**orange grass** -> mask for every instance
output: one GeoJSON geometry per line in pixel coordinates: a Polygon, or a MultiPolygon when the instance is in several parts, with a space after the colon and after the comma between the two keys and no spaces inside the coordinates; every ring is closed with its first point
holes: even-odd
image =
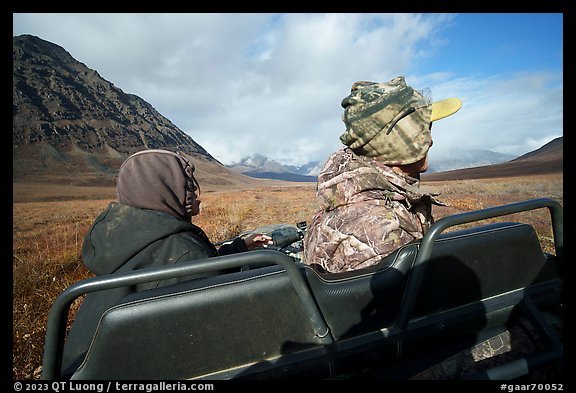
{"type": "MultiPolygon", "coordinates": [[[[13,379],[40,379],[47,317],[51,306],[57,296],[70,285],[91,275],[82,265],[80,254],[83,239],[94,218],[103,211],[112,199],[78,200],[54,201],[13,203],[13,379]]],[[[214,243],[229,239],[242,232],[266,225],[278,223],[294,224],[303,221],[309,222],[316,209],[315,184],[285,187],[273,187],[236,191],[208,191],[201,193],[202,211],[193,222],[203,228],[214,243]]],[[[534,198],[551,197],[562,203],[563,194],[561,177],[539,178],[534,177],[500,180],[473,180],[422,184],[423,188],[441,191],[441,199],[449,203],[451,207],[435,207],[433,212],[436,218],[452,214],[534,198]]],[[[547,211],[535,211],[501,219],[527,222],[535,226],[542,240],[545,251],[552,252],[552,237],[547,211]]],[[[71,321],[81,300],[72,305],[70,316],[71,321]]],[[[107,194],[113,196],[113,190],[107,194]]]]}

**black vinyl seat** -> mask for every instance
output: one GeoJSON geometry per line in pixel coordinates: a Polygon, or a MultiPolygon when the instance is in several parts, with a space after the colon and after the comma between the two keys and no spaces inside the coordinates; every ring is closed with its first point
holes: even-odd
{"type": "MultiPolygon", "coordinates": [[[[413,242],[401,248],[374,267],[353,272],[334,274],[323,273],[312,267],[297,263],[298,269],[309,286],[311,296],[329,329],[324,338],[318,335],[286,270],[276,265],[193,281],[132,294],[103,314],[84,361],[70,378],[75,379],[160,379],[227,378],[255,375],[262,370],[273,370],[280,375],[287,373],[330,377],[330,364],[323,359],[330,353],[338,352],[338,343],[393,327],[405,293],[407,278],[418,254],[420,242],[413,242]]],[[[414,308],[413,318],[425,317],[469,304],[477,304],[496,295],[520,290],[559,277],[553,257],[543,253],[534,229],[529,225],[517,223],[496,223],[444,234],[437,239],[414,308]]],[[[480,325],[485,323],[486,313],[479,313],[480,325]]]]}
{"type": "MultiPolygon", "coordinates": [[[[549,262],[550,256],[544,255],[534,228],[528,224],[507,222],[493,224],[442,234],[435,242],[431,258],[427,262],[426,272],[414,308],[414,317],[438,312],[484,299],[557,277],[559,273],[557,264],[549,262]]],[[[384,259],[378,266],[353,272],[339,273],[317,273],[307,269],[307,277],[317,301],[336,340],[388,326],[394,322],[401,304],[407,277],[417,257],[420,241],[416,241],[404,246],[384,259]]]]}

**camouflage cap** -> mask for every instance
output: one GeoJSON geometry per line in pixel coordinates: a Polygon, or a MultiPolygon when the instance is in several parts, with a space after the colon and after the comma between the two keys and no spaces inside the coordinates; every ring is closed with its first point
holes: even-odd
{"type": "Polygon", "coordinates": [[[407,85],[403,76],[399,76],[386,83],[378,83],[366,81],[357,82],[353,84],[351,94],[342,100],[342,105],[345,109],[343,120],[346,125],[346,132],[339,137],[342,143],[350,147],[356,154],[371,157],[379,157],[380,161],[386,164],[403,165],[410,164],[418,161],[424,157],[428,151],[431,143],[431,136],[429,126],[433,109],[430,94],[424,91],[418,91],[407,85]]]}

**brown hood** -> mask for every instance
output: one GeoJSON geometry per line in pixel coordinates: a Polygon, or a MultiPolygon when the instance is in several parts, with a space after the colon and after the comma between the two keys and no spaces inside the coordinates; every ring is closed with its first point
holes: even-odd
{"type": "Polygon", "coordinates": [[[191,195],[194,191],[194,181],[193,173],[195,168],[190,157],[180,153],[154,149],[141,151],[132,155],[121,165],[117,179],[116,189],[118,202],[134,207],[159,211],[163,212],[187,221],[191,221],[191,206],[186,202],[191,200],[191,195]]]}

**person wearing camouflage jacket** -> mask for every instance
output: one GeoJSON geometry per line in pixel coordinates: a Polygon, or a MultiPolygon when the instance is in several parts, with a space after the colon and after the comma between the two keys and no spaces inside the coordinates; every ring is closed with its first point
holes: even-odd
{"type": "Polygon", "coordinates": [[[382,259],[400,247],[416,239],[421,239],[433,222],[432,204],[443,205],[434,194],[423,192],[419,186],[419,173],[426,171],[428,150],[432,144],[431,129],[432,122],[455,113],[461,106],[460,99],[449,99],[432,103],[426,91],[417,91],[406,85],[404,77],[397,77],[387,83],[357,82],[353,85],[351,94],[341,102],[345,110],[343,119],[348,130],[339,138],[346,146],[333,153],[328,159],[319,173],[317,189],[319,209],[313,217],[305,235],[303,262],[310,265],[319,265],[322,270],[335,273],[360,269],[375,265],[382,259]]]}

